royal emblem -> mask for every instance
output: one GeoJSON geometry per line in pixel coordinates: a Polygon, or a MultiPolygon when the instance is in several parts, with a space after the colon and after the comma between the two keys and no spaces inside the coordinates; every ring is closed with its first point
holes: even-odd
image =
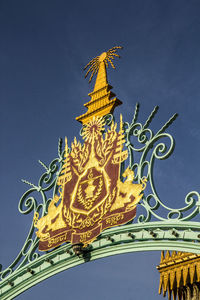
{"type": "Polygon", "coordinates": [[[65,145],[65,161],[57,182],[59,192],[53,198],[49,206],[47,215],[40,218],[37,212],[34,217],[34,226],[39,229],[36,234],[39,238],[39,250],[46,251],[55,247],[65,242],[69,242],[73,244],[81,243],[86,246],[96,239],[101,232],[107,228],[124,224],[128,222],[134,218],[136,214],[136,207],[142,196],[142,192],[146,185],[146,179],[143,179],[140,184],[133,184],[134,172],[128,167],[122,175],[125,178],[124,183],[120,178],[121,163],[127,159],[128,155],[127,150],[123,151],[124,137],[124,133],[122,127],[122,117],[121,117],[119,130],[117,133],[117,125],[113,122],[108,130],[104,134],[105,128],[104,118],[96,116],[83,127],[83,137],[84,141],[83,145],[75,139],[71,145],[71,150],[68,146],[67,138],[65,145]]]}

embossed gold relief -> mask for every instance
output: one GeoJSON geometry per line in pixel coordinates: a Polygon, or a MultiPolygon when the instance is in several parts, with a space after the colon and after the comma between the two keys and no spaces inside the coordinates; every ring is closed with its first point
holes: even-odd
{"type": "Polygon", "coordinates": [[[116,200],[113,205],[112,205],[110,210],[112,211],[119,208],[123,208],[126,204],[128,204],[126,210],[131,209],[135,207],[142,197],[141,190],[141,186],[143,191],[144,190],[146,186],[146,178],[142,180],[142,185],[140,184],[133,184],[134,176],[134,172],[128,168],[127,168],[125,172],[123,173],[122,177],[127,177],[125,181],[126,182],[121,182],[120,178],[118,181],[118,190],[119,188],[118,196],[116,200]],[[132,199],[132,198],[134,194],[134,199],[132,199]]]}
{"type": "Polygon", "coordinates": [[[120,129],[117,133],[117,124],[112,123],[110,128],[103,135],[104,129],[104,119],[101,117],[95,117],[89,122],[88,122],[83,130],[83,137],[84,141],[83,145],[74,138],[70,151],[68,147],[67,138],[65,145],[65,161],[57,182],[59,189],[59,196],[55,195],[49,206],[47,215],[40,218],[37,212],[34,217],[34,225],[38,228],[37,235],[40,239],[39,246],[39,250],[44,251],[53,248],[65,242],[71,242],[72,244],[81,243],[85,246],[92,242],[103,230],[110,227],[124,224],[133,219],[136,214],[136,207],[142,196],[142,192],[146,185],[146,178],[139,184],[133,184],[134,176],[134,172],[128,168],[123,172],[124,182],[120,180],[120,168],[121,164],[128,156],[127,150],[123,152],[124,136],[122,125],[122,116],[120,120],[120,129]]]}

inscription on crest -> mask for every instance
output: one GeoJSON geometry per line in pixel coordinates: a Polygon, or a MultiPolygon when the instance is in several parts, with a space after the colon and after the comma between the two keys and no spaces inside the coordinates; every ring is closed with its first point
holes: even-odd
{"type": "Polygon", "coordinates": [[[84,141],[83,145],[75,139],[71,146],[71,152],[66,139],[65,152],[65,162],[58,178],[57,184],[59,187],[59,195],[55,195],[50,204],[47,215],[40,218],[37,212],[34,217],[34,224],[38,231],[36,233],[40,240],[39,245],[39,250],[44,251],[51,249],[65,242],[70,242],[73,244],[82,243],[86,246],[96,239],[99,234],[107,228],[124,224],[133,219],[136,214],[136,207],[142,196],[142,192],[146,185],[146,179],[143,179],[141,184],[133,184],[134,173],[131,169],[127,168],[123,174],[124,182],[120,180],[120,170],[121,164],[128,156],[127,150],[123,151],[124,137],[124,133],[122,127],[122,116],[120,122],[120,128],[118,133],[116,129],[118,124],[112,123],[110,128],[103,136],[104,126],[104,119],[101,117],[94,117],[91,121],[87,123],[83,130],[83,137],[84,141]]]}

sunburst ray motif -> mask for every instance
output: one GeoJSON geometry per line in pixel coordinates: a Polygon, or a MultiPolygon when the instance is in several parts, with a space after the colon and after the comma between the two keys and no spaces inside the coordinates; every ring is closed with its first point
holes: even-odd
{"type": "Polygon", "coordinates": [[[83,139],[87,141],[91,142],[93,135],[94,135],[95,139],[98,135],[102,135],[102,133],[104,130],[105,122],[104,118],[100,117],[93,117],[93,119],[89,122],[86,125],[83,130],[83,139]]]}
{"type": "Polygon", "coordinates": [[[94,58],[84,67],[84,70],[88,69],[85,75],[85,79],[87,77],[90,72],[91,74],[89,80],[90,83],[94,75],[96,75],[99,69],[101,63],[104,62],[107,69],[109,65],[109,62],[113,69],[115,69],[115,67],[113,63],[114,58],[116,57],[120,58],[120,56],[115,52],[119,49],[123,49],[124,48],[120,46],[116,46],[106,51],[108,52],[103,52],[101,55],[94,58]]]}

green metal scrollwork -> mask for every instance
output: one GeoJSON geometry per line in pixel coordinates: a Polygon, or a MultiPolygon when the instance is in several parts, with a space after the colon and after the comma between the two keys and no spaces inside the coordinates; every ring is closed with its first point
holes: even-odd
{"type": "MultiPolygon", "coordinates": [[[[60,138],[58,146],[58,157],[52,161],[48,167],[44,163],[40,161],[38,162],[44,167],[45,171],[40,178],[37,186],[25,180],[21,181],[27,184],[32,187],[23,194],[19,202],[18,208],[21,214],[28,214],[32,212],[35,214],[37,211],[43,217],[47,212],[48,206],[52,198],[48,198],[47,193],[50,189],[53,195],[56,191],[56,183],[57,177],[62,166],[64,152],[62,152],[62,141],[60,138]]],[[[38,243],[38,239],[35,233],[34,225],[32,221],[32,223],[28,235],[24,244],[20,252],[14,261],[9,267],[5,269],[0,272],[0,278],[3,280],[9,277],[11,274],[25,265],[37,259],[40,255],[37,251],[38,243]]]]}
{"type": "Polygon", "coordinates": [[[153,175],[153,170],[155,159],[161,160],[166,159],[172,154],[175,145],[173,137],[165,131],[172,123],[176,118],[178,114],[175,114],[154,134],[152,130],[148,128],[158,109],[157,105],[153,110],[144,125],[137,122],[137,119],[140,105],[136,104],[134,116],[130,125],[128,122],[123,123],[126,136],[126,143],[129,153],[129,165],[135,173],[135,177],[139,182],[145,175],[149,182],[150,194],[146,192],[140,205],[145,209],[145,214],[138,215],[138,223],[144,223],[155,219],[165,221],[188,221],[194,218],[200,211],[200,197],[199,192],[193,191],[188,194],[185,199],[186,206],[182,208],[176,209],[170,208],[162,202],[156,190],[153,175]],[[137,163],[134,157],[137,153],[141,154],[137,163]],[[159,215],[159,208],[164,208],[161,213],[159,215]],[[168,139],[168,147],[166,142],[162,141],[168,139]],[[135,146],[136,143],[139,146],[135,146]],[[187,211],[189,215],[186,215],[187,211]],[[161,216],[164,214],[165,212],[165,216],[161,216]]]}

